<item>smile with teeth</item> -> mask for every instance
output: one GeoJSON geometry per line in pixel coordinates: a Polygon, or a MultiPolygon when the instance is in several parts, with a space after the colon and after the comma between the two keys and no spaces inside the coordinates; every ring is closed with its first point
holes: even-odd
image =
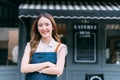
{"type": "Polygon", "coordinates": [[[49,31],[44,31],[41,33],[45,34],[49,33],[49,31]]]}

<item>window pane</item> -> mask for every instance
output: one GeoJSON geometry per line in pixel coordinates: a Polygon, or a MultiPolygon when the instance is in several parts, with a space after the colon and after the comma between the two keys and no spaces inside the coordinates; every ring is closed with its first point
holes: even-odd
{"type": "Polygon", "coordinates": [[[107,25],[106,28],[106,63],[109,64],[120,64],[120,25],[114,24],[112,25],[107,25]]]}
{"type": "Polygon", "coordinates": [[[0,65],[17,65],[18,59],[18,35],[19,31],[18,33],[18,28],[0,28],[0,65]]]}
{"type": "Polygon", "coordinates": [[[57,24],[58,28],[58,33],[61,39],[62,43],[65,43],[66,45],[66,24],[57,24]]]}

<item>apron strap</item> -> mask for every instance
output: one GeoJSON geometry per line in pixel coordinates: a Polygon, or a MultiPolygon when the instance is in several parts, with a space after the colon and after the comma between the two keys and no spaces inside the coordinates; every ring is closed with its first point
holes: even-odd
{"type": "Polygon", "coordinates": [[[55,52],[57,52],[59,47],[61,43],[58,43],[57,48],[56,46],[55,52]]]}

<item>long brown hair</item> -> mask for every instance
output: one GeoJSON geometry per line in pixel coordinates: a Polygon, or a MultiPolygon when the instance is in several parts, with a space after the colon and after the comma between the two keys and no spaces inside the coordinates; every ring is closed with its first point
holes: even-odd
{"type": "Polygon", "coordinates": [[[61,41],[57,33],[57,26],[55,21],[53,17],[51,17],[53,16],[48,13],[44,13],[46,12],[42,13],[37,17],[33,23],[31,30],[31,34],[30,45],[31,49],[30,54],[30,58],[35,51],[37,47],[39,42],[42,37],[38,31],[38,21],[42,16],[43,18],[43,16],[47,18],[51,21],[52,25],[52,26],[54,29],[52,32],[52,36],[57,42],[61,42],[61,41]]]}

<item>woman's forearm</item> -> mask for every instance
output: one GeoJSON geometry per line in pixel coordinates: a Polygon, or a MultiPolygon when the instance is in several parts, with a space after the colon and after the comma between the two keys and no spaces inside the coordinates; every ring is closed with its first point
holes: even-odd
{"type": "Polygon", "coordinates": [[[42,73],[54,75],[61,75],[63,73],[63,69],[56,67],[52,67],[48,68],[45,68],[40,70],[40,73],[42,73]]]}
{"type": "Polygon", "coordinates": [[[21,72],[24,73],[33,72],[38,71],[44,68],[49,67],[49,64],[51,63],[47,62],[42,62],[44,63],[31,64],[22,65],[21,68],[21,72]]]}

